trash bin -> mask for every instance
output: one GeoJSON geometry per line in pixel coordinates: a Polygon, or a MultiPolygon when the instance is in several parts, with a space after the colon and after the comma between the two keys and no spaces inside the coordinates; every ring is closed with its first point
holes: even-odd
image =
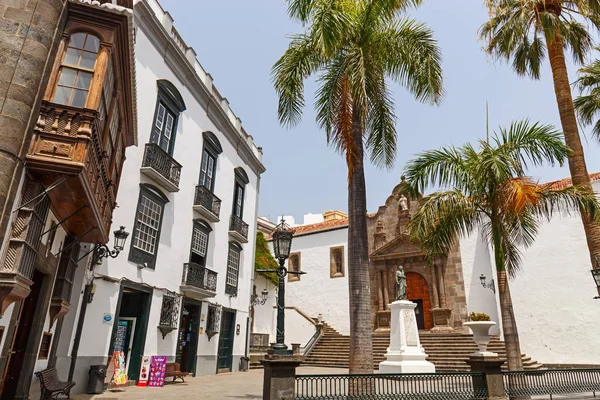
{"type": "Polygon", "coordinates": [[[102,394],[104,391],[104,382],[106,374],[106,365],[91,365],[89,370],[89,374],[87,390],[87,394],[102,394]]]}
{"type": "Polygon", "coordinates": [[[250,358],[248,357],[241,357],[240,362],[240,371],[247,371],[249,368],[249,364],[250,358]]]}

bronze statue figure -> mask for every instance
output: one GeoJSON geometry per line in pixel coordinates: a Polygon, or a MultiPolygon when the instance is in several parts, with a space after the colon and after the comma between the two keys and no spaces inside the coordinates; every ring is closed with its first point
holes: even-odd
{"type": "Polygon", "coordinates": [[[403,267],[399,266],[396,273],[396,300],[407,300],[407,287],[406,278],[403,267]]]}

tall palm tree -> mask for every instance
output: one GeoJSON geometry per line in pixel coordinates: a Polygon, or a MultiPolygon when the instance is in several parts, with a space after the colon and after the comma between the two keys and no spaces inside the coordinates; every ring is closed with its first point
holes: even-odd
{"type": "Polygon", "coordinates": [[[521,248],[530,246],[534,241],[543,218],[549,219],[555,211],[576,212],[582,210],[595,218],[598,213],[598,206],[595,195],[587,186],[573,186],[555,191],[550,185],[539,185],[525,175],[528,165],[539,166],[546,162],[551,164],[562,163],[568,155],[569,150],[562,141],[561,134],[548,125],[531,124],[526,120],[514,123],[507,129],[501,129],[488,140],[479,142],[479,149],[469,144],[458,148],[449,147],[424,152],[408,163],[405,172],[410,186],[417,194],[429,187],[441,187],[445,190],[427,196],[420,201],[418,210],[411,220],[409,227],[411,235],[429,252],[435,255],[446,254],[459,237],[479,233],[492,244],[497,275],[503,333],[505,338],[509,370],[522,370],[522,363],[518,334],[507,277],[515,277],[521,265],[521,248]]]}
{"type": "Polygon", "coordinates": [[[349,222],[348,247],[350,322],[350,373],[369,373],[373,371],[372,339],[367,228],[366,223],[366,187],[364,173],[364,151],[368,153],[372,162],[381,167],[390,167],[393,163],[396,151],[396,120],[391,92],[388,87],[388,81],[399,82],[421,102],[437,103],[443,94],[440,50],[429,28],[403,15],[409,7],[418,5],[422,0],[287,0],[290,17],[303,23],[305,31],[292,37],[289,47],[273,67],[274,86],[279,97],[278,115],[281,125],[293,126],[300,121],[304,104],[304,80],[313,75],[317,75],[318,89],[315,103],[318,124],[326,133],[328,143],[344,155],[348,169],[348,208],[349,222]]]}
{"type": "MultiPolygon", "coordinates": [[[[539,79],[541,65],[548,53],[561,122],[566,144],[571,150],[568,157],[570,171],[573,183],[579,185],[591,186],[578,129],[565,58],[565,50],[569,50],[576,63],[582,63],[592,47],[593,41],[587,27],[600,28],[600,0],[485,0],[490,10],[490,20],[481,27],[480,36],[487,41],[487,52],[497,57],[512,60],[513,68],[518,75],[527,75],[533,79],[539,79]]],[[[600,223],[593,221],[587,214],[581,213],[591,259],[594,266],[596,257],[600,259],[600,223]]]]}

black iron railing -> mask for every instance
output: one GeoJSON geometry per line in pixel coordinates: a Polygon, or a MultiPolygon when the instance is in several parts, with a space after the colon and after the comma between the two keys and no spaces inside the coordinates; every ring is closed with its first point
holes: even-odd
{"type": "Polygon", "coordinates": [[[230,225],[229,229],[230,231],[234,231],[238,233],[247,239],[248,235],[248,229],[249,225],[244,222],[241,218],[235,215],[231,215],[230,221],[230,225]]]}
{"type": "Polygon", "coordinates": [[[506,394],[511,397],[529,396],[536,395],[553,395],[579,393],[591,393],[600,392],[600,369],[572,369],[570,370],[544,370],[503,372],[503,379],[506,394]]]}
{"type": "Polygon", "coordinates": [[[214,292],[216,292],[217,282],[217,272],[215,272],[195,263],[185,263],[182,278],[182,285],[187,285],[214,292]]]}
{"type": "Polygon", "coordinates": [[[175,186],[179,186],[181,170],[182,166],[176,161],[166,152],[161,147],[154,143],[146,143],[142,167],[149,167],[153,169],[175,186]]]}
{"type": "Polygon", "coordinates": [[[414,400],[428,399],[451,400],[472,400],[487,399],[488,395],[484,374],[480,373],[439,373],[435,374],[380,374],[358,375],[296,375],[296,399],[321,399],[334,400],[359,399],[363,400],[380,399],[391,399],[414,400]]]}
{"type": "Polygon", "coordinates": [[[205,186],[201,185],[202,186],[196,186],[196,190],[195,194],[194,205],[202,206],[208,210],[218,218],[219,218],[221,205],[221,200],[210,191],[210,189],[205,186]]]}

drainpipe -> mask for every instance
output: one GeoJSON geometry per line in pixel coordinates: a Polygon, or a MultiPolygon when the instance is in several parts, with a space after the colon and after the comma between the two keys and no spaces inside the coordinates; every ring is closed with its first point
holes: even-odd
{"type": "Polygon", "coordinates": [[[91,292],[92,282],[86,285],[84,290],[79,316],[71,356],[71,360],[68,377],[68,381],[72,381],[75,369],[82,332],[83,326],[91,292]]]}

